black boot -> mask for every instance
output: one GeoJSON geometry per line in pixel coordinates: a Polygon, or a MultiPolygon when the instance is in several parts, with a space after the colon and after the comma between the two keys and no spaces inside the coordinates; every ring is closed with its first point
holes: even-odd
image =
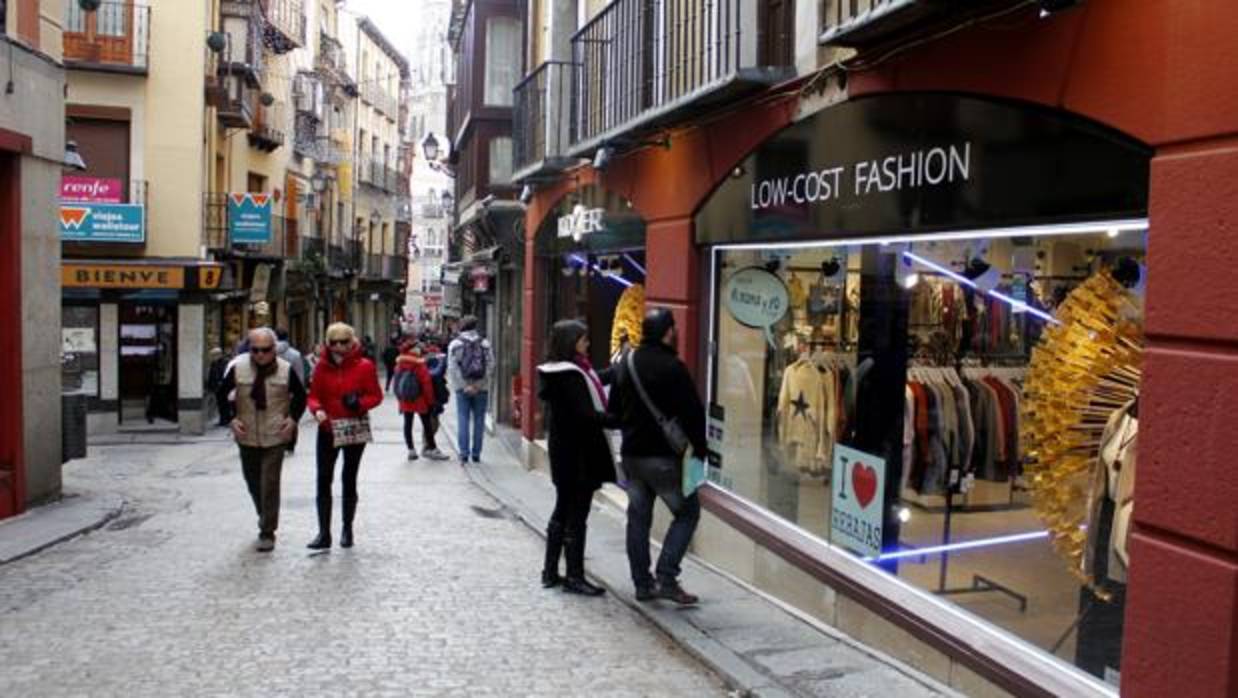
{"type": "Polygon", "coordinates": [[[343,501],[343,529],[341,534],[340,543],[341,547],[346,548],[352,548],[354,543],[353,536],[353,521],[355,514],[358,499],[345,497],[343,501]]]}
{"type": "Polygon", "coordinates": [[[319,532],[317,536],[307,547],[313,550],[320,550],[330,548],[332,543],[330,531],[330,526],[332,511],[332,498],[328,496],[324,498],[320,496],[317,500],[317,512],[318,516],[319,532]]]}
{"type": "Polygon", "coordinates": [[[548,525],[544,567],[542,573],[542,587],[551,588],[560,584],[562,580],[558,571],[560,558],[564,543],[564,533],[562,524],[552,520],[548,525]]]}
{"type": "Polygon", "coordinates": [[[606,592],[603,588],[593,585],[586,580],[584,574],[584,555],[586,540],[586,529],[583,527],[577,531],[570,531],[566,533],[564,543],[567,571],[566,577],[562,583],[563,592],[590,596],[600,596],[606,592]]]}

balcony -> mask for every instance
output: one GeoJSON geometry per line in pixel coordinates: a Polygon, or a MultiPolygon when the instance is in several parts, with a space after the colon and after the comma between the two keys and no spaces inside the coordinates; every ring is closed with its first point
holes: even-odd
{"type": "Polygon", "coordinates": [[[283,146],[286,142],[289,123],[285,104],[276,102],[269,106],[263,106],[259,99],[254,117],[251,129],[248,135],[249,144],[256,149],[268,153],[272,152],[283,146]]]}
{"type": "Polygon", "coordinates": [[[384,255],[383,260],[384,267],[383,278],[401,284],[407,283],[408,263],[408,257],[403,255],[384,255]]]}
{"type": "Polygon", "coordinates": [[[329,272],[335,275],[351,275],[356,273],[358,266],[358,258],[352,242],[342,245],[332,244],[327,246],[327,265],[329,272]]]}
{"type": "Polygon", "coordinates": [[[267,29],[263,36],[266,44],[275,54],[282,55],[305,45],[307,32],[307,17],[302,0],[265,0],[267,29]]]}
{"type": "Polygon", "coordinates": [[[71,69],[129,73],[143,75],[148,73],[150,34],[150,7],[132,2],[107,1],[101,3],[96,11],[86,12],[75,2],[69,2],[63,34],[64,65],[71,69]]]}
{"type": "Polygon", "coordinates": [[[573,62],[579,66],[575,90],[575,106],[569,155],[584,157],[608,140],[629,140],[643,132],[663,128],[705,108],[736,99],[794,76],[794,67],[789,65],[762,65],[762,38],[757,30],[760,0],[665,0],[655,3],[644,0],[615,0],[571,38],[573,62]]]}
{"type": "Polygon", "coordinates": [[[518,180],[531,176],[563,170],[576,160],[567,156],[570,138],[573,107],[571,89],[576,75],[575,66],[570,62],[547,61],[515,87],[513,132],[514,150],[513,180],[518,180]]]}
{"type": "Polygon", "coordinates": [[[362,100],[369,104],[384,115],[393,120],[399,120],[399,100],[390,94],[379,81],[367,80],[361,83],[360,92],[362,100]]]}
{"type": "Polygon", "coordinates": [[[316,66],[329,80],[333,85],[341,88],[349,95],[355,97],[359,94],[357,85],[349,71],[345,49],[338,40],[325,32],[320,32],[319,51],[316,57],[316,66]]]}
{"type": "Polygon", "coordinates": [[[1019,0],[976,0],[966,3],[943,3],[936,0],[827,0],[823,11],[824,19],[820,44],[854,48],[863,48],[936,33],[950,24],[958,24],[973,17],[1007,6],[1012,7],[1023,3],[1019,0]]]}
{"type": "Polygon", "coordinates": [[[217,109],[217,118],[223,127],[249,129],[253,127],[259,108],[259,91],[238,80],[226,80],[221,83],[207,88],[207,104],[217,109]]]}
{"type": "Polygon", "coordinates": [[[364,267],[362,273],[363,278],[377,280],[383,279],[383,255],[379,254],[369,253],[364,256],[364,267]]]}
{"type": "Polygon", "coordinates": [[[387,166],[384,160],[367,160],[362,159],[357,166],[360,183],[368,185],[385,192],[392,193],[397,193],[397,187],[399,186],[400,176],[398,171],[387,166]]]}

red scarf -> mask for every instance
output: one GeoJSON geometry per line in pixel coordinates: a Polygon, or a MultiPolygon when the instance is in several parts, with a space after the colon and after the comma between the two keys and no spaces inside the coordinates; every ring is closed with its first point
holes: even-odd
{"type": "Polygon", "coordinates": [[[602,406],[607,408],[607,397],[602,383],[593,368],[590,361],[586,356],[578,354],[574,359],[574,363],[583,370],[587,377],[594,386],[601,399],[602,406]]]}

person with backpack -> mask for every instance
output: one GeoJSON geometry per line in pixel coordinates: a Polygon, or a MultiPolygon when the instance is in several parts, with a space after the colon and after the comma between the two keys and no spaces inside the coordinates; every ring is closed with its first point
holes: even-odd
{"type": "Polygon", "coordinates": [[[472,315],[461,318],[459,325],[461,332],[448,346],[448,382],[457,402],[458,447],[461,466],[469,462],[480,463],[483,443],[489,387],[493,373],[494,356],[489,341],[482,337],[477,330],[478,319],[472,315]]]}
{"type": "Polygon", "coordinates": [[[421,345],[408,340],[401,347],[401,351],[395,363],[393,384],[404,426],[403,432],[408,452],[408,461],[416,461],[418,457],[413,435],[414,420],[419,416],[423,427],[423,453],[429,458],[436,459],[437,450],[432,429],[433,419],[430,413],[434,405],[434,395],[431,375],[423,358],[421,345]]]}
{"type": "MultiPolygon", "coordinates": [[[[437,434],[441,423],[441,418],[451,397],[451,392],[448,386],[447,377],[447,358],[434,339],[427,340],[423,339],[423,352],[431,378],[434,395],[434,403],[430,411],[426,416],[430,419],[429,433],[433,436],[437,434]]],[[[427,457],[436,460],[445,460],[449,457],[435,446],[426,451],[427,457]]],[[[427,443],[436,444],[436,439],[427,443]]]]}

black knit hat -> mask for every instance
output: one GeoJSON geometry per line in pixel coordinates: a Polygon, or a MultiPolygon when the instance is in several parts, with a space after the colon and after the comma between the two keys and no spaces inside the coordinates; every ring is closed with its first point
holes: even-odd
{"type": "Polygon", "coordinates": [[[661,344],[664,337],[668,331],[675,326],[674,314],[667,308],[653,308],[646,312],[642,325],[642,344],[661,344]]]}

